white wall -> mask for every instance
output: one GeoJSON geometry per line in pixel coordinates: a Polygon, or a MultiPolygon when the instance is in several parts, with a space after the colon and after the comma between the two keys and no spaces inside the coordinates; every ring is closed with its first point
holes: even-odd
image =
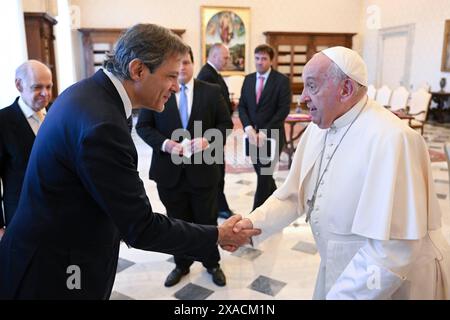
{"type": "MultiPolygon", "coordinates": [[[[422,0],[364,0],[363,12],[369,5],[375,5],[379,7],[381,28],[385,28],[399,26],[409,24],[414,24],[414,37],[410,78],[414,90],[424,82],[428,82],[431,86],[433,91],[440,89],[439,82],[442,77],[447,77],[447,83],[450,83],[450,73],[445,73],[440,71],[444,32],[445,20],[450,18],[450,0],[434,0],[430,1],[422,0]]],[[[364,57],[368,64],[369,72],[369,79],[371,83],[375,83],[378,35],[378,31],[366,28],[364,31],[364,57]]],[[[450,84],[445,88],[450,91],[450,84]]]]}
{"type": "MultiPolygon", "coordinates": [[[[194,53],[196,73],[201,66],[201,16],[200,9],[201,5],[216,6],[227,6],[250,7],[251,17],[250,58],[255,47],[265,41],[264,31],[330,32],[352,32],[359,33],[361,24],[362,0],[317,0],[313,1],[307,0],[202,0],[119,0],[115,1],[105,0],[72,0],[71,3],[80,7],[81,11],[81,27],[125,28],[139,22],[159,24],[172,29],[185,29],[186,31],[183,36],[184,41],[192,46],[194,53]]],[[[247,72],[254,71],[253,59],[248,59],[247,72]]],[[[355,48],[360,48],[360,38],[354,37],[354,44],[355,48]]]]}
{"type": "Polygon", "coordinates": [[[19,94],[15,86],[15,70],[21,63],[27,59],[27,54],[23,13],[21,0],[11,0],[7,5],[2,8],[2,15],[0,21],[0,38],[5,45],[0,52],[0,70],[2,70],[0,78],[0,109],[10,105],[19,94]]]}

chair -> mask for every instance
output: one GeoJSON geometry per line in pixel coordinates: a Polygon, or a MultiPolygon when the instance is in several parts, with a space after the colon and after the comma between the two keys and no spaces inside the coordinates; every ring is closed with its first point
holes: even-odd
{"type": "Polygon", "coordinates": [[[376,91],[377,91],[375,87],[373,85],[369,85],[367,90],[367,94],[369,99],[375,100],[376,95],[376,91]]]}
{"type": "Polygon", "coordinates": [[[409,126],[414,129],[420,129],[422,136],[423,134],[423,130],[429,107],[431,100],[431,94],[421,87],[420,89],[416,91],[411,94],[411,99],[409,105],[409,111],[408,111],[410,115],[414,116],[414,119],[409,119],[409,126]]]}
{"type": "Polygon", "coordinates": [[[392,91],[390,88],[385,85],[384,85],[379,89],[378,89],[375,100],[380,104],[385,107],[389,106],[390,96],[391,98],[392,91]]]}
{"type": "Polygon", "coordinates": [[[400,110],[401,109],[405,109],[407,106],[409,94],[408,90],[402,86],[399,87],[393,91],[390,101],[390,106],[392,111],[400,110]]]}

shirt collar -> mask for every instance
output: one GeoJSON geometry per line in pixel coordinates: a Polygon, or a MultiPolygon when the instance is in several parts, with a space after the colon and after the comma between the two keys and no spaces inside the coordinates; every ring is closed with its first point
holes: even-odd
{"type": "Polygon", "coordinates": [[[121,81],[113,74],[107,70],[103,69],[104,72],[109,78],[115,87],[123,103],[126,116],[126,119],[130,117],[132,113],[132,105],[128,95],[121,81]]]}
{"type": "Polygon", "coordinates": [[[207,63],[212,67],[213,67],[216,72],[219,72],[215,66],[208,60],[207,63]]]}
{"type": "MultiPolygon", "coordinates": [[[[185,84],[186,88],[187,88],[188,92],[192,92],[193,87],[194,83],[194,77],[192,77],[189,82],[185,84]]],[[[181,83],[180,85],[180,91],[181,89],[181,83]]]]}
{"type": "Polygon", "coordinates": [[[257,79],[261,76],[263,76],[265,79],[265,81],[268,77],[271,71],[271,68],[268,68],[270,69],[263,74],[259,74],[257,71],[257,76],[256,74],[257,79]]]}
{"type": "MultiPolygon", "coordinates": [[[[28,106],[22,98],[23,97],[19,97],[18,103],[23,113],[27,119],[31,117],[35,114],[35,111],[28,106]]],[[[44,107],[41,111],[45,116],[46,112],[45,108],[44,107]]]]}
{"type": "Polygon", "coordinates": [[[357,116],[360,111],[365,105],[367,102],[367,95],[366,95],[348,111],[340,117],[336,119],[333,123],[330,128],[335,129],[339,129],[346,126],[351,123],[356,116],[357,116]]]}

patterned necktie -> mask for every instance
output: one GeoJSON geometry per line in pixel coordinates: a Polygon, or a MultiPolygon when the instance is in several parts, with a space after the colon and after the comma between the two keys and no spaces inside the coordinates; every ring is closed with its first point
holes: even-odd
{"type": "Polygon", "coordinates": [[[187,128],[188,120],[188,105],[186,92],[187,88],[184,84],[181,84],[181,90],[179,100],[179,108],[180,116],[183,128],[185,129],[187,128]]]}
{"type": "Polygon", "coordinates": [[[257,91],[256,98],[256,102],[258,105],[264,86],[264,76],[260,76],[258,77],[259,81],[257,91]]]}

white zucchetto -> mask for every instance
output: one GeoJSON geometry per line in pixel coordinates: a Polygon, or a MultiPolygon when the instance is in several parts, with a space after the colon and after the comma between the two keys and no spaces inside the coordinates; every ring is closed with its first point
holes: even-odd
{"type": "Polygon", "coordinates": [[[325,49],[321,51],[324,54],[335,63],[341,70],[346,75],[360,84],[367,87],[368,85],[368,76],[367,67],[365,63],[359,54],[355,51],[351,49],[344,47],[340,46],[336,46],[325,49]]]}

